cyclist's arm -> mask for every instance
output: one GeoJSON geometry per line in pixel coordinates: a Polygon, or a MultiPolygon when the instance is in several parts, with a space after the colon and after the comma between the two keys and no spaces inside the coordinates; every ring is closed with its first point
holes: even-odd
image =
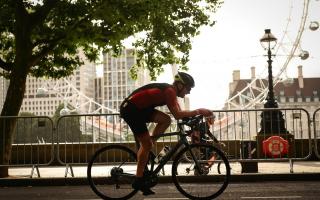
{"type": "Polygon", "coordinates": [[[175,91],[171,89],[167,89],[165,93],[166,97],[166,100],[168,108],[176,120],[177,119],[181,119],[185,117],[192,117],[198,115],[202,115],[207,116],[212,115],[212,112],[209,110],[202,108],[190,111],[191,110],[182,110],[178,102],[177,97],[175,91]]]}
{"type": "Polygon", "coordinates": [[[201,113],[197,110],[190,111],[188,110],[181,110],[181,108],[177,101],[175,104],[176,105],[170,106],[168,104],[168,107],[170,111],[176,120],[177,119],[182,119],[182,118],[195,116],[200,114],[201,113]]]}

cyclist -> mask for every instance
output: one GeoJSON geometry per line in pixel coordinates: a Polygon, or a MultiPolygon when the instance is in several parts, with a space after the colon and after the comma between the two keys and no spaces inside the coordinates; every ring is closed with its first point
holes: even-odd
{"type": "Polygon", "coordinates": [[[214,123],[214,116],[205,118],[205,122],[202,122],[198,124],[193,127],[193,131],[190,134],[192,143],[207,143],[208,138],[209,139],[212,139],[214,143],[218,144],[219,142],[217,139],[210,130],[210,126],[214,123]]]}
{"type": "Polygon", "coordinates": [[[193,77],[185,72],[179,72],[175,75],[173,84],[163,83],[152,83],[141,87],[132,92],[127,98],[125,98],[120,107],[120,115],[130,127],[140,145],[137,154],[137,163],[136,178],[132,185],[133,188],[142,191],[144,195],[154,194],[154,192],[150,189],[153,185],[144,178],[144,170],[149,158],[149,154],[155,141],[152,141],[146,123],[152,122],[157,123],[152,134],[153,136],[165,132],[171,123],[171,119],[170,116],[154,108],[156,107],[166,105],[175,119],[180,119],[186,117],[190,117],[198,115],[210,116],[213,114],[209,109],[201,108],[194,110],[182,110],[178,102],[177,97],[184,98],[187,93],[188,95],[195,84],[193,77]]]}
{"type": "MultiPolygon", "coordinates": [[[[192,128],[192,132],[190,133],[191,141],[191,142],[196,144],[199,143],[203,143],[215,145],[216,147],[221,148],[225,146],[225,144],[218,141],[217,139],[210,130],[210,126],[213,125],[214,121],[214,114],[213,116],[205,118],[205,122],[200,122],[202,123],[197,124],[193,127],[192,128]]],[[[215,159],[215,155],[212,155],[209,159],[207,164],[206,164],[205,168],[210,169],[214,162],[213,162],[215,159]]],[[[201,152],[205,155],[211,155],[211,152],[201,152]]]]}

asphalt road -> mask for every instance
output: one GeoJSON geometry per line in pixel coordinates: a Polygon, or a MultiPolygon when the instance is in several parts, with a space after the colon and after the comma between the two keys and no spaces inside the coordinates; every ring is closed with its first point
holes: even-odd
{"type": "MultiPolygon", "coordinates": [[[[270,182],[269,182],[231,183],[222,195],[218,199],[224,200],[227,199],[239,199],[243,200],[250,199],[297,199],[306,200],[320,199],[320,181],[276,181],[270,182]]],[[[47,186],[25,187],[0,187],[0,200],[22,200],[26,199],[31,200],[39,199],[44,200],[75,200],[79,199],[88,200],[99,199],[91,190],[89,186],[84,185],[80,186],[47,186]]],[[[173,184],[159,184],[153,189],[157,194],[145,197],[139,193],[131,199],[148,200],[180,200],[187,199],[178,192],[173,184]]]]}

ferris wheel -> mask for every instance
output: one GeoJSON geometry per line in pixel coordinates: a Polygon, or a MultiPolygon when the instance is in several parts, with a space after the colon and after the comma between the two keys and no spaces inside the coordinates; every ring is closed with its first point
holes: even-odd
{"type": "MultiPolygon", "coordinates": [[[[288,77],[286,73],[289,65],[292,60],[297,58],[303,60],[309,59],[309,51],[303,49],[301,43],[303,33],[308,30],[315,31],[319,29],[319,22],[315,21],[309,21],[309,14],[310,0],[298,1],[291,0],[289,7],[289,14],[286,25],[283,30],[283,34],[279,39],[277,47],[273,53],[275,54],[273,65],[277,65],[278,71],[275,71],[273,79],[274,86],[283,81],[284,85],[289,85],[293,82],[292,78],[288,77]],[[296,16],[294,12],[291,12],[297,7],[302,7],[302,9],[299,16],[296,16]],[[294,19],[300,22],[297,27],[291,26],[294,19]],[[295,5],[299,3],[303,5],[295,5]]],[[[88,97],[76,88],[71,82],[64,78],[54,84],[48,83],[45,87],[64,99],[65,104],[65,108],[61,110],[61,114],[67,114],[73,111],[82,111],[79,113],[86,113],[90,114],[99,113],[117,113],[118,111],[107,107],[97,102],[93,99],[88,97]],[[66,106],[67,104],[72,105],[73,109],[71,110],[66,106]]],[[[226,100],[225,105],[225,109],[246,109],[254,107],[264,101],[267,96],[268,90],[268,86],[265,82],[265,74],[267,70],[267,65],[264,70],[258,75],[240,91],[235,95],[226,100]]],[[[41,87],[38,93],[44,93],[48,91],[41,91],[41,87]]],[[[174,67],[173,73],[177,70],[174,67]]]]}
{"type": "Polygon", "coordinates": [[[109,113],[118,113],[118,111],[107,107],[97,102],[92,98],[89,97],[82,92],[73,85],[71,81],[66,78],[64,78],[57,80],[48,80],[44,81],[41,87],[37,89],[37,96],[48,96],[49,94],[53,94],[63,100],[64,108],[60,112],[61,116],[69,114],[73,112],[76,112],[80,114],[86,114],[109,113]]]}
{"type": "MultiPolygon", "coordinates": [[[[302,10],[300,16],[295,16],[292,11],[296,8],[293,0],[292,0],[290,5],[289,16],[282,36],[279,40],[278,45],[274,52],[275,56],[273,65],[277,65],[278,70],[273,77],[273,82],[274,86],[281,82],[285,85],[289,85],[293,83],[293,79],[287,76],[287,71],[289,64],[293,59],[298,58],[302,60],[305,60],[309,58],[309,52],[303,49],[301,44],[302,38],[303,33],[308,29],[311,31],[315,31],[319,29],[319,22],[315,21],[311,21],[308,27],[307,23],[309,19],[309,10],[310,2],[309,0],[299,1],[297,2],[302,3],[302,10]],[[293,19],[299,17],[300,22],[296,28],[292,28],[292,23],[293,19]]],[[[261,105],[264,100],[266,99],[268,91],[268,84],[265,83],[265,74],[267,70],[267,65],[264,70],[264,71],[253,79],[240,91],[236,94],[227,99],[225,103],[225,109],[246,109],[255,107],[257,105],[261,105]]]]}

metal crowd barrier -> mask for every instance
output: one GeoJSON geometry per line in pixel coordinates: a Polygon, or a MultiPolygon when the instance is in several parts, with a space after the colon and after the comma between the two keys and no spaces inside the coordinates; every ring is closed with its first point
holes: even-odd
{"type": "Polygon", "coordinates": [[[319,149],[320,135],[320,108],[319,108],[314,112],[313,116],[314,132],[313,130],[314,134],[314,142],[315,150],[315,154],[319,160],[320,158],[320,153],[318,147],[319,149]]]}
{"type": "Polygon", "coordinates": [[[74,176],[72,167],[76,165],[86,165],[96,150],[109,143],[125,143],[129,144],[132,136],[128,134],[128,130],[119,120],[119,116],[116,114],[90,114],[88,115],[68,115],[60,117],[57,122],[57,158],[59,163],[66,166],[65,176],[69,175],[74,176]]]}
{"type": "MultiPolygon", "coordinates": [[[[134,150],[136,150],[136,143],[134,137],[127,124],[121,119],[120,119],[118,114],[91,114],[89,115],[68,115],[60,117],[57,122],[57,159],[60,164],[66,166],[65,176],[70,175],[74,177],[73,166],[80,165],[86,165],[96,150],[106,145],[115,143],[125,145],[134,150]]],[[[169,137],[171,138],[163,138],[156,147],[156,152],[160,151],[164,145],[177,141],[176,138],[169,137]]],[[[154,124],[150,124],[149,127],[151,130],[154,124]]]]}
{"type": "MultiPolygon", "coordinates": [[[[53,120],[47,117],[16,117],[18,121],[9,167],[23,167],[32,166],[32,176],[35,168],[39,177],[40,175],[38,166],[61,165],[66,167],[65,176],[74,175],[72,166],[85,166],[96,150],[106,145],[118,143],[127,146],[136,151],[135,141],[130,129],[126,123],[120,118],[118,114],[88,114],[86,115],[69,115],[61,116],[54,124],[53,120]],[[20,137],[26,133],[29,137],[20,137]]],[[[313,151],[312,146],[311,127],[311,121],[314,122],[314,137],[316,153],[319,159],[319,153],[317,150],[317,136],[319,132],[318,112],[320,108],[314,113],[312,121],[309,114],[305,109],[299,108],[287,109],[262,109],[240,110],[214,110],[213,113],[216,117],[214,124],[209,126],[209,129],[218,140],[224,144],[223,149],[227,154],[231,162],[240,162],[244,168],[246,163],[271,162],[290,162],[290,170],[292,173],[293,161],[300,161],[307,160],[311,155],[313,151]],[[279,144],[267,143],[270,136],[275,136],[280,137],[287,142],[286,149],[283,154],[283,147],[279,144]],[[277,113],[269,116],[277,123],[269,126],[274,126],[272,134],[268,133],[267,121],[262,116],[269,113],[277,113]]],[[[174,145],[178,138],[169,136],[160,139],[155,147],[155,152],[160,152],[164,145],[174,145]]],[[[166,132],[176,131],[177,127],[174,122],[166,132]]],[[[2,117],[1,120],[8,120],[12,117],[2,117]]],[[[155,124],[150,124],[148,128],[153,129],[155,124]]]]}
{"type": "MultiPolygon", "coordinates": [[[[8,166],[13,167],[32,167],[30,176],[36,175],[40,177],[38,166],[48,166],[53,162],[54,158],[54,138],[53,136],[54,124],[51,118],[44,116],[30,116],[12,117],[6,116],[8,117],[0,117],[0,122],[3,126],[7,124],[8,120],[17,120],[16,125],[15,131],[13,135],[11,155],[8,166]]],[[[4,147],[4,144],[1,144],[1,147],[4,147]]]]}
{"type": "Polygon", "coordinates": [[[225,144],[224,150],[229,156],[230,162],[240,162],[242,167],[242,172],[258,172],[258,162],[289,162],[290,172],[293,173],[293,161],[299,161],[306,160],[312,155],[312,142],[310,125],[311,123],[309,113],[304,109],[298,108],[286,109],[263,109],[233,110],[213,111],[216,117],[216,121],[213,127],[211,127],[213,133],[219,140],[225,144]]]}
{"type": "MultiPolygon", "coordinates": [[[[310,157],[312,152],[310,122],[309,113],[303,109],[296,108],[294,109],[267,109],[237,110],[213,111],[216,118],[215,124],[211,128],[215,136],[226,145],[226,151],[233,155],[233,159],[245,161],[246,160],[263,162],[272,159],[273,161],[278,160],[287,160],[291,159],[296,160],[305,160],[310,157]],[[263,148],[263,142],[272,136],[277,136],[281,137],[287,141],[289,146],[287,155],[267,155],[263,148]],[[268,125],[262,117],[262,113],[276,112],[281,111],[274,116],[270,115],[272,123],[276,123],[272,129],[266,125],[268,125]],[[282,115],[283,120],[281,123],[281,116],[282,115]],[[266,130],[271,129],[271,132],[266,130]]],[[[280,152],[279,151],[274,153],[276,154],[280,152]]]]}

